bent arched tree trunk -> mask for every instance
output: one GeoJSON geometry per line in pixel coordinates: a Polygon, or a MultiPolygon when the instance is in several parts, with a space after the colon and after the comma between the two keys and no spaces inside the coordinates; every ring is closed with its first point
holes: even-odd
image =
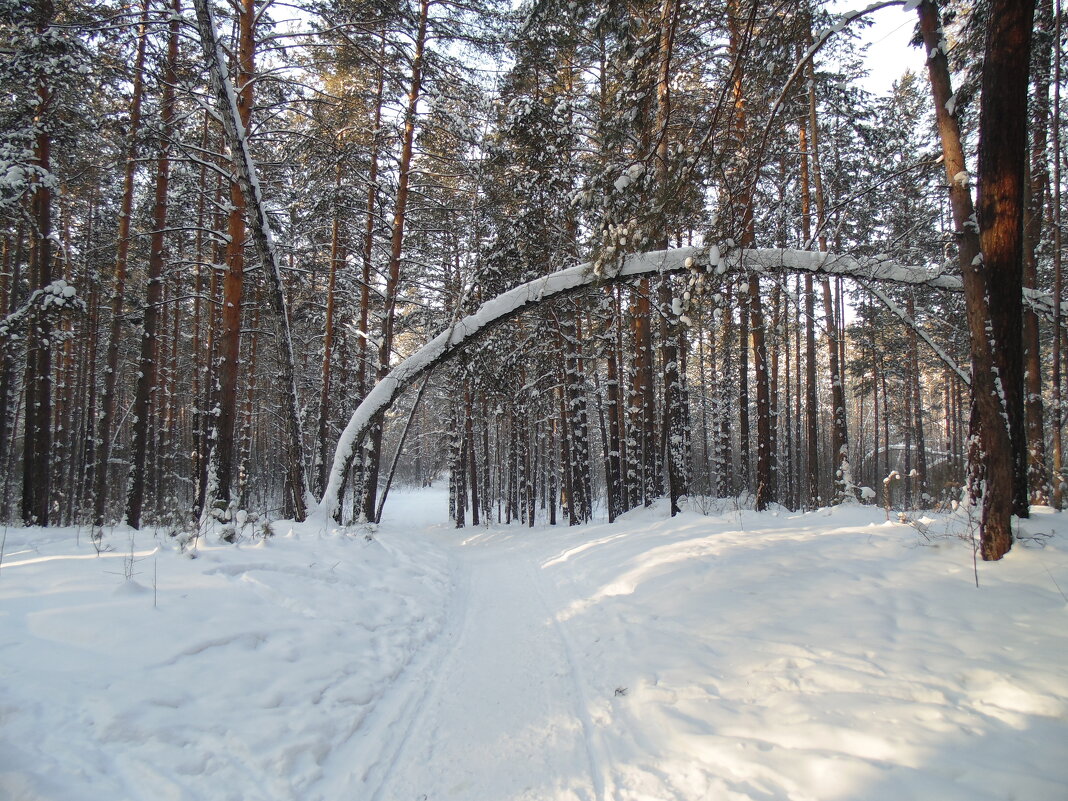
{"type": "MultiPolygon", "coordinates": [[[[724,257],[715,246],[707,249],[688,247],[633,255],[626,258],[618,272],[608,276],[595,274],[590,263],[578,265],[520,285],[486,302],[474,313],[458,321],[400,363],[373,387],[353,413],[338,442],[328,482],[317,511],[324,521],[336,512],[345,466],[356,444],[380,415],[420,376],[476,342],[500,325],[533,306],[594,287],[652,274],[668,274],[701,269],[719,275],[752,272],[839,275],[867,282],[886,282],[923,286],[957,292],[963,291],[959,277],[926,268],[905,266],[885,259],[868,259],[822,252],[781,249],[752,249],[734,252],[724,257]]],[[[1032,293],[1025,298],[1040,312],[1052,307],[1052,301],[1044,294],[1032,293]]]]}

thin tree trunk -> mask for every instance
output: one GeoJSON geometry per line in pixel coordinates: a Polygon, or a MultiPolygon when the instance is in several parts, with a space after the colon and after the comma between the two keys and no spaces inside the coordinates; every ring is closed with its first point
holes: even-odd
{"type": "Polygon", "coordinates": [[[1064,489],[1062,427],[1063,416],[1061,378],[1062,361],[1061,338],[1062,319],[1061,302],[1063,294],[1061,211],[1061,163],[1060,115],[1061,55],[1061,0],[1055,0],[1053,49],[1054,69],[1053,89],[1054,95],[1052,120],[1053,132],[1053,256],[1054,276],[1053,299],[1053,359],[1051,380],[1052,388],[1053,420],[1053,504],[1058,509],[1062,509],[1064,489]]]}
{"type": "MultiPolygon", "coordinates": [[[[393,348],[394,327],[400,280],[400,266],[405,237],[405,225],[413,156],[416,121],[423,76],[423,64],[430,0],[421,0],[417,31],[415,37],[413,58],[398,174],[398,180],[391,239],[390,259],[385,290],[383,323],[379,356],[378,380],[388,375],[393,348]]],[[[382,428],[380,419],[370,433],[364,492],[364,511],[369,520],[374,512],[382,444],[382,428]]]]}
{"type": "MultiPolygon", "coordinates": [[[[425,377],[413,402],[412,408],[400,433],[396,451],[390,464],[382,494],[379,499],[374,518],[374,523],[380,523],[385,503],[392,485],[398,463],[404,451],[405,443],[413,421],[420,407],[422,399],[430,379],[430,372],[425,377]]],[[[479,525],[477,497],[477,485],[475,478],[473,460],[471,471],[472,525],[479,525]]],[[[470,408],[466,414],[466,435],[472,460],[474,456],[474,441],[471,435],[471,425],[470,408]]],[[[470,404],[470,395],[468,391],[466,404],[470,404]]]]}
{"type": "MultiPolygon", "coordinates": [[[[841,366],[838,326],[835,320],[835,308],[829,279],[825,276],[822,282],[826,321],[826,331],[829,359],[829,377],[832,393],[832,417],[831,440],[834,501],[841,502],[850,495],[852,482],[848,456],[848,436],[843,372],[841,366]]],[[[820,252],[827,252],[825,198],[820,157],[814,61],[809,60],[807,67],[809,77],[808,90],[809,132],[811,143],[811,174],[816,203],[816,220],[820,252]]],[[[812,45],[811,26],[807,29],[808,45],[812,45]]]]}
{"type": "MultiPolygon", "coordinates": [[[[623,498],[625,492],[622,473],[621,432],[622,421],[625,415],[622,405],[618,364],[612,336],[609,333],[606,351],[606,364],[607,376],[606,383],[608,407],[608,430],[605,444],[608,449],[606,471],[606,483],[608,491],[608,514],[610,523],[624,510],[623,498]]],[[[613,316],[612,322],[613,328],[620,322],[613,316]]]]}
{"type": "MultiPolygon", "coordinates": [[[[326,484],[328,468],[328,431],[330,411],[332,364],[334,337],[335,293],[340,251],[340,210],[335,207],[332,217],[331,230],[331,242],[329,259],[324,330],[323,357],[321,375],[320,402],[317,429],[318,446],[316,456],[316,493],[321,494],[326,484]]],[[[340,152],[335,173],[335,202],[339,202],[342,170],[340,152]]],[[[366,338],[361,336],[361,341],[365,342],[366,338]]]]}
{"type": "Polygon", "coordinates": [[[120,206],[117,249],[114,272],[114,284],[111,303],[111,315],[100,414],[95,432],[96,450],[93,472],[93,526],[99,529],[103,525],[106,512],[109,465],[119,364],[119,349],[121,341],[134,189],[134,181],[137,158],[143,91],[143,76],[146,46],[149,0],[144,0],[134,66],[128,140],[127,144],[122,202],[120,206]]]}
{"type": "MultiPolygon", "coordinates": [[[[1035,46],[1036,50],[1032,123],[1032,142],[1028,181],[1025,187],[1027,195],[1024,211],[1024,262],[1023,281],[1025,288],[1038,289],[1038,250],[1042,234],[1042,225],[1049,185],[1048,152],[1050,68],[1053,39],[1052,0],[1039,0],[1036,23],[1035,46]]],[[[1038,314],[1028,307],[1024,312],[1025,399],[1028,452],[1028,482],[1030,504],[1049,505],[1050,489],[1046,465],[1044,411],[1042,396],[1042,363],[1038,314]]]]}
{"type": "MultiPolygon", "coordinates": [[[[468,463],[471,504],[471,521],[473,526],[480,525],[479,477],[476,441],[474,427],[475,408],[472,391],[468,385],[465,389],[465,423],[466,435],[469,445],[469,456],[468,463]]],[[[386,489],[388,492],[389,482],[387,479],[386,489]]],[[[402,444],[404,433],[402,431],[402,444]]]]}
{"type": "MultiPolygon", "coordinates": [[[[51,499],[50,464],[52,453],[52,321],[42,308],[31,316],[25,379],[25,402],[22,499],[21,506],[22,521],[28,525],[48,526],[51,499]]],[[[30,288],[43,289],[52,283],[52,204],[53,190],[47,181],[37,179],[32,193],[31,212],[34,228],[30,258],[30,288]]],[[[53,112],[54,93],[45,82],[37,87],[38,102],[37,113],[39,119],[34,150],[34,161],[43,176],[50,175],[52,142],[48,118],[53,112]]],[[[37,8],[36,29],[40,35],[51,26],[55,12],[51,3],[43,3],[37,8]]]]}
{"type": "Polygon", "coordinates": [[[163,80],[163,94],[161,102],[161,132],[160,151],[157,162],[148,276],[134,410],[132,458],[126,505],[126,521],[132,528],[140,528],[144,497],[146,460],[150,415],[160,410],[155,406],[153,396],[158,386],[158,325],[163,292],[164,248],[164,232],[167,224],[170,159],[170,141],[174,128],[176,74],[179,42],[180,0],[172,0],[169,27],[167,59],[163,80]]]}
{"type": "MultiPolygon", "coordinates": [[[[925,509],[928,499],[929,478],[926,447],[924,436],[922,378],[919,367],[918,352],[918,339],[915,329],[910,327],[909,332],[910,358],[909,381],[909,393],[912,399],[911,403],[914,419],[914,432],[916,443],[916,462],[918,478],[914,485],[917,506],[925,509]]],[[[911,320],[916,320],[915,292],[910,288],[908,292],[906,310],[911,320]]]]}

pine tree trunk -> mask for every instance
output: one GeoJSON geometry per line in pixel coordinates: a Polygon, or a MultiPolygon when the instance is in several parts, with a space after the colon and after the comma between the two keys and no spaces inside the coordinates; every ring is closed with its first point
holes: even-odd
{"type": "MultiPolygon", "coordinates": [[[[852,482],[848,457],[848,436],[843,372],[841,366],[841,352],[833,298],[829,279],[825,276],[822,281],[826,321],[826,331],[829,359],[829,376],[832,393],[832,417],[831,440],[834,501],[841,502],[849,496],[852,482]]],[[[816,93],[815,68],[810,59],[807,65],[808,77],[808,101],[812,183],[815,194],[817,234],[820,252],[827,252],[827,241],[825,233],[826,215],[820,156],[816,93]]],[[[806,30],[809,45],[811,46],[811,27],[806,30]]]]}
{"type": "MultiPolygon", "coordinates": [[[[378,380],[388,374],[393,349],[394,327],[400,282],[400,267],[405,238],[405,226],[414,148],[416,121],[422,84],[424,49],[427,33],[430,0],[421,0],[413,57],[401,152],[398,168],[398,181],[392,229],[390,257],[384,300],[384,313],[378,364],[378,380]]],[[[382,423],[380,419],[370,433],[370,444],[368,449],[364,493],[364,512],[370,520],[374,513],[382,445],[382,423]]]]}
{"type": "MultiPolygon", "coordinates": [[[[929,479],[923,420],[923,406],[922,377],[920,372],[918,354],[919,348],[918,337],[914,328],[908,327],[910,353],[909,388],[914,421],[913,426],[916,444],[916,464],[918,477],[914,484],[917,507],[926,508],[928,500],[929,479]]],[[[910,319],[916,320],[915,292],[910,288],[908,292],[906,310],[910,319]]]]}
{"type": "Polygon", "coordinates": [[[643,278],[634,292],[631,311],[631,326],[634,345],[633,371],[631,396],[632,428],[637,437],[630,461],[635,478],[636,502],[649,506],[658,495],[659,479],[657,472],[657,456],[655,414],[655,404],[652,381],[652,355],[650,287],[649,280],[643,278]]]}
{"type": "MultiPolygon", "coordinates": [[[[811,509],[819,506],[818,420],[816,374],[815,331],[815,312],[813,278],[806,274],[804,281],[806,344],[805,380],[805,435],[807,447],[805,494],[804,505],[811,509]]],[[[800,183],[803,239],[805,247],[810,248],[813,243],[809,163],[810,153],[808,127],[812,115],[809,111],[798,118],[798,125],[800,156],[800,183]]]]}
{"type": "Polygon", "coordinates": [[[1058,509],[1062,508],[1064,491],[1062,425],[1063,416],[1061,379],[1062,359],[1061,341],[1062,315],[1061,305],[1063,293],[1061,210],[1061,151],[1060,128],[1061,40],[1061,15],[1060,0],[1055,0],[1053,52],[1054,66],[1053,90],[1054,94],[1053,108],[1057,110],[1052,116],[1053,140],[1053,188],[1052,197],[1053,219],[1053,261],[1054,275],[1053,298],[1053,348],[1051,381],[1053,413],[1052,417],[1053,435],[1052,439],[1053,457],[1053,505],[1058,509]]]}
{"type": "MultiPolygon", "coordinates": [[[[1049,102],[1051,55],[1053,39],[1052,0],[1039,0],[1034,38],[1035,57],[1033,110],[1031,123],[1032,141],[1024,216],[1024,262],[1023,281],[1025,288],[1038,289],[1038,250],[1042,235],[1042,224],[1049,187],[1049,170],[1047,160],[1050,107],[1049,102]]],[[[1050,501],[1050,486],[1046,463],[1044,419],[1045,413],[1042,395],[1042,362],[1038,314],[1029,307],[1024,310],[1023,341],[1024,345],[1029,501],[1036,505],[1048,505],[1050,501]]]]}
{"type": "MultiPolygon", "coordinates": [[[[230,208],[227,227],[226,271],[223,283],[222,326],[217,370],[219,391],[215,452],[216,478],[215,497],[210,499],[214,507],[224,514],[229,514],[237,459],[236,434],[242,315],[244,298],[244,281],[246,230],[245,222],[246,198],[238,182],[233,180],[230,185],[230,208]]],[[[253,34],[255,11],[254,0],[241,0],[238,9],[238,38],[236,87],[240,124],[248,131],[253,101],[254,52],[255,44],[253,34]]]]}
{"type": "MultiPolygon", "coordinates": [[[[50,467],[53,436],[52,423],[52,321],[43,309],[31,315],[29,333],[27,337],[27,362],[25,376],[25,409],[21,517],[26,525],[48,526],[51,497],[50,467]]],[[[52,203],[53,191],[48,182],[38,179],[35,183],[31,198],[31,217],[35,228],[31,242],[29,273],[31,289],[42,289],[52,283],[52,203]]],[[[37,114],[39,119],[34,148],[34,163],[43,175],[50,175],[52,143],[48,118],[53,112],[54,97],[51,87],[42,83],[37,89],[38,101],[37,114]]],[[[36,29],[40,35],[51,26],[55,12],[51,3],[43,3],[37,8],[36,29]]]]}
{"type": "Polygon", "coordinates": [[[839,503],[848,497],[851,480],[849,476],[847,423],[844,390],[844,377],[841,369],[837,325],[835,321],[834,305],[829,278],[824,278],[822,282],[824,303],[827,321],[826,332],[829,357],[829,376],[832,392],[832,420],[831,435],[834,483],[834,500],[839,503]]]}
{"type": "MultiPolygon", "coordinates": [[[[974,446],[976,429],[982,438],[983,472],[980,550],[985,560],[998,560],[1010,549],[1012,541],[1011,521],[1014,505],[1014,462],[1010,428],[1004,424],[1008,410],[1005,396],[995,374],[997,367],[993,345],[986,329],[992,324],[988,302],[987,268],[981,251],[958,122],[948,110],[953,95],[946,56],[942,49],[943,33],[935,4],[926,0],[917,7],[921,32],[929,54],[928,65],[949,190],[962,273],[973,363],[972,386],[974,402],[972,442],[974,446]]],[[[984,93],[984,120],[996,104],[984,93]]],[[[970,447],[973,476],[977,449],[970,447]]],[[[995,66],[988,61],[984,76],[995,66]]],[[[991,159],[980,159],[980,168],[991,159]]],[[[1026,98],[1025,86],[1019,93],[1026,98]]],[[[1002,87],[994,85],[994,94],[1002,87]]],[[[1018,283],[1014,291],[1021,294],[1018,283]]],[[[987,220],[988,227],[995,221],[987,220]]]]}
{"type": "MultiPolygon", "coordinates": [[[[336,281],[340,254],[340,210],[335,208],[332,216],[331,229],[331,241],[328,271],[324,328],[323,356],[321,374],[320,399],[317,433],[318,447],[316,453],[316,494],[321,495],[326,485],[328,469],[329,445],[328,441],[331,393],[332,362],[334,339],[334,322],[336,281]]],[[[335,198],[339,202],[342,169],[339,153],[335,176],[335,198]]],[[[366,338],[361,336],[361,341],[365,342],[366,338]]]]}
{"type": "Polygon", "coordinates": [[[119,364],[119,349],[123,334],[122,330],[130,237],[130,231],[134,194],[134,181],[137,159],[143,92],[143,76],[146,46],[149,0],[144,0],[134,66],[129,128],[124,175],[124,187],[120,208],[116,258],[114,272],[114,284],[111,303],[111,319],[107,347],[101,408],[95,434],[96,450],[93,472],[93,493],[94,499],[93,524],[97,529],[104,525],[107,504],[107,493],[109,466],[119,364]]]}
{"type": "MultiPolygon", "coordinates": [[[[625,510],[623,502],[624,494],[622,459],[621,425],[625,414],[622,405],[618,364],[613,338],[609,332],[605,357],[607,375],[606,388],[608,411],[607,436],[605,442],[607,449],[606,482],[608,494],[608,514],[610,522],[625,510]]],[[[611,320],[613,327],[618,324],[618,319],[614,317],[611,320]]]]}
{"type": "MultiPolygon", "coordinates": [[[[286,497],[285,501],[298,521],[305,519],[308,482],[301,429],[301,411],[296,380],[296,363],[279,257],[248,140],[248,119],[251,113],[254,54],[253,26],[255,19],[255,0],[245,0],[240,14],[238,73],[240,92],[235,93],[224,67],[222,49],[217,40],[210,7],[206,0],[194,0],[204,56],[209,63],[213,90],[231,152],[237,180],[231,191],[242,201],[231,206],[249,207],[252,239],[267,279],[266,283],[279,345],[277,387],[281,399],[286,497]]],[[[233,439],[236,410],[236,360],[239,356],[241,285],[243,281],[243,254],[235,243],[244,241],[244,228],[241,224],[238,237],[231,237],[228,243],[231,258],[224,295],[224,334],[220,374],[219,455],[216,488],[217,506],[229,507],[234,455],[233,439]]],[[[231,214],[231,228],[236,228],[231,214]]]]}
{"type": "Polygon", "coordinates": [[[819,435],[816,376],[815,313],[815,296],[812,276],[805,274],[806,355],[805,370],[805,419],[807,452],[806,473],[806,503],[808,508],[818,508],[821,502],[818,445],[819,435]]]}
{"type": "Polygon", "coordinates": [[[174,126],[176,73],[178,54],[180,11],[180,0],[172,0],[169,27],[167,59],[163,80],[163,94],[160,111],[161,123],[160,153],[157,160],[152,232],[150,242],[149,268],[134,408],[132,459],[126,504],[126,521],[132,528],[140,528],[144,497],[146,461],[150,416],[159,410],[153,399],[158,383],[158,327],[163,290],[163,274],[165,263],[165,229],[167,224],[170,159],[170,140],[174,126]]]}
{"type": "Polygon", "coordinates": [[[476,441],[473,424],[475,410],[472,392],[469,383],[465,383],[464,395],[465,399],[465,437],[468,443],[468,458],[469,482],[471,501],[471,521],[473,526],[480,526],[480,512],[476,441]]]}
{"type": "Polygon", "coordinates": [[[767,349],[759,279],[754,275],[749,278],[749,292],[750,314],[753,349],[753,357],[757,395],[756,400],[757,422],[757,457],[755,507],[757,511],[763,511],[776,499],[773,485],[774,457],[772,450],[770,384],[767,349]]]}
{"type": "Polygon", "coordinates": [[[742,490],[747,493],[752,489],[751,476],[751,445],[749,405],[750,401],[749,382],[749,353],[750,341],[749,310],[752,300],[744,293],[747,289],[747,285],[740,285],[738,289],[739,293],[738,360],[738,415],[739,445],[738,449],[740,484],[742,490]]]}
{"type": "Polygon", "coordinates": [[[718,476],[720,497],[730,497],[736,493],[736,487],[732,448],[731,398],[734,381],[734,367],[732,358],[734,335],[731,291],[729,282],[724,291],[724,302],[721,308],[722,318],[721,324],[720,375],[717,409],[719,427],[718,440],[718,476]]]}
{"type": "MultiPolygon", "coordinates": [[[[990,328],[995,344],[993,355],[1008,417],[1012,452],[1013,504],[1015,515],[1028,516],[1028,457],[1024,387],[1023,328],[1023,221],[1026,159],[1028,147],[1027,126],[1030,50],[1035,0],[992,0],[987,33],[987,48],[984,60],[978,160],[980,179],[975,203],[989,300],[990,328]]],[[[1001,556],[1008,547],[1008,542],[995,546],[989,553],[1001,556]]]]}

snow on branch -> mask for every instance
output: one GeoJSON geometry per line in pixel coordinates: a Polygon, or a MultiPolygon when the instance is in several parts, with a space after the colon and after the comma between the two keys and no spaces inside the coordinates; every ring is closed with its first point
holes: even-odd
{"type": "Polygon", "coordinates": [[[317,511],[325,523],[336,511],[343,476],[355,448],[374,422],[406,388],[427,371],[531,306],[589,288],[619,282],[638,276],[700,270],[716,275],[749,273],[812,273],[848,277],[864,281],[919,285],[951,291],[962,291],[961,279],[940,270],[902,265],[886,258],[867,258],[822,252],[781,249],[759,249],[733,250],[724,255],[716,246],[707,248],[689,247],[631,255],[625,258],[615,272],[597,274],[591,263],[581,264],[525,283],[487,301],[474,313],[460,320],[394,367],[367,395],[355,410],[339,439],[328,483],[317,511]]]}
{"type": "Polygon", "coordinates": [[[877,287],[867,282],[858,279],[858,283],[866,290],[874,295],[893,313],[897,316],[910,328],[915,331],[934,352],[940,360],[960,378],[966,386],[971,386],[971,374],[959,366],[915,321],[888,296],[877,287]]]}
{"type": "Polygon", "coordinates": [[[34,290],[20,307],[0,320],[0,344],[15,336],[15,332],[34,311],[46,311],[50,309],[76,308],[84,311],[85,303],[77,297],[76,289],[60,278],[43,288],[34,290]]]}

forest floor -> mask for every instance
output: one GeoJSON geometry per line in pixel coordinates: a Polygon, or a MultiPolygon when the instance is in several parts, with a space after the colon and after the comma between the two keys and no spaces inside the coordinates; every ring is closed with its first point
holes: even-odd
{"type": "Polygon", "coordinates": [[[872,507],[756,514],[725,501],[669,520],[660,506],[631,512],[611,526],[451,528],[444,523],[446,495],[436,490],[394,493],[374,536],[279,522],[271,539],[249,537],[235,546],[201,539],[194,558],[178,553],[169,537],[118,529],[107,534],[112,550],[98,556],[83,529],[6,529],[0,572],[0,798],[16,801],[440,801],[643,801],[715,799],[719,801],[898,801],[902,799],[1063,801],[1068,795],[1068,516],[1037,509],[1006,560],[976,565],[964,520],[934,515],[903,523],[872,507]]]}

